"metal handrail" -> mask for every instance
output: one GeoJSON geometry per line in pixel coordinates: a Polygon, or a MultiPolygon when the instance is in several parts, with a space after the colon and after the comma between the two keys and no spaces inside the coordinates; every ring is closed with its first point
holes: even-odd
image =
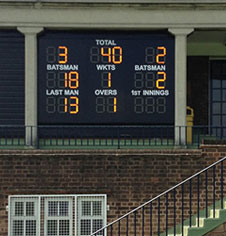
{"type": "Polygon", "coordinates": [[[226,157],[225,157],[221,159],[207,167],[197,173],[193,175],[176,185],[165,191],[152,199],[148,201],[136,208],[122,216],[116,220],[103,227],[90,235],[91,236],[95,235],[104,230],[110,226],[120,221],[128,216],[133,213],[139,210],[147,205],[151,203],[157,199],[161,198],[164,194],[165,195],[175,189],[181,186],[192,179],[200,175],[218,164],[222,162],[226,159],[226,157]]]}
{"type": "Polygon", "coordinates": [[[41,125],[35,126],[13,125],[0,125],[0,146],[31,146],[36,147],[57,146],[68,147],[66,146],[85,147],[92,146],[99,147],[106,146],[104,147],[122,148],[126,147],[130,148],[135,146],[139,148],[157,146],[166,146],[168,147],[179,146],[199,148],[204,139],[205,141],[215,143],[220,141],[226,143],[226,136],[223,132],[226,126],[185,126],[163,125],[118,125],[113,125],[41,125]]]}
{"type": "MultiPolygon", "coordinates": [[[[0,146],[8,145],[12,146],[17,142],[21,146],[32,146],[36,148],[47,146],[56,146],[61,145],[62,147],[66,146],[85,147],[92,146],[99,147],[103,146],[117,148],[119,149],[124,146],[150,146],[173,145],[174,142],[173,135],[174,126],[167,126],[135,125],[137,126],[129,125],[55,125],[21,126],[11,125],[0,125],[0,134],[1,139],[0,146]]],[[[178,127],[179,132],[186,127],[178,127]]],[[[195,143],[196,146],[200,144],[195,143]]]]}

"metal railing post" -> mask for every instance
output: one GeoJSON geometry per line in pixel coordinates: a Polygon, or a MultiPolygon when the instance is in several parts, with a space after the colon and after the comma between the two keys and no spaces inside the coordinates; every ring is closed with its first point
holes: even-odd
{"type": "Polygon", "coordinates": [[[145,218],[144,220],[145,217],[145,213],[144,215],[145,211],[145,207],[143,207],[142,210],[142,236],[144,236],[144,230],[145,218]]]}
{"type": "Polygon", "coordinates": [[[130,235],[129,234],[129,228],[128,215],[126,218],[126,236],[130,235]]]}
{"type": "Polygon", "coordinates": [[[224,203],[223,201],[224,195],[223,189],[224,185],[223,187],[224,183],[224,178],[223,174],[224,164],[225,163],[221,162],[221,181],[220,179],[221,185],[221,209],[225,208],[224,207],[224,203]]]}
{"type": "Polygon", "coordinates": [[[199,192],[200,188],[200,175],[198,175],[197,178],[197,221],[198,219],[197,225],[199,228],[199,220],[200,216],[199,218],[200,214],[199,216],[200,213],[199,212],[200,198],[199,200],[200,194],[199,192]]]}
{"type": "Polygon", "coordinates": [[[206,200],[206,218],[208,218],[208,171],[206,171],[205,174],[205,186],[206,198],[205,202],[206,200]]]}
{"type": "Polygon", "coordinates": [[[136,236],[136,210],[134,213],[134,236],[136,236]]]}
{"type": "Polygon", "coordinates": [[[166,193],[166,213],[165,211],[166,217],[166,236],[168,236],[168,193],[166,193]]]}
{"type": "Polygon", "coordinates": [[[189,184],[189,224],[190,228],[192,224],[191,219],[192,221],[192,179],[190,179],[189,184]]]}
{"type": "Polygon", "coordinates": [[[176,235],[176,188],[173,189],[174,201],[174,236],[176,235]]]}
{"type": "Polygon", "coordinates": [[[150,236],[152,236],[152,227],[153,229],[152,220],[152,201],[150,204],[150,236]]]}
{"type": "Polygon", "coordinates": [[[181,204],[182,210],[182,217],[181,221],[182,225],[182,236],[184,236],[184,184],[181,185],[182,189],[181,187],[182,195],[182,200],[181,204]]]}
{"type": "Polygon", "coordinates": [[[215,219],[215,182],[216,182],[215,178],[216,170],[216,166],[213,166],[213,216],[215,219]]]}
{"type": "Polygon", "coordinates": [[[160,236],[160,196],[158,199],[158,236],[160,236]]]}

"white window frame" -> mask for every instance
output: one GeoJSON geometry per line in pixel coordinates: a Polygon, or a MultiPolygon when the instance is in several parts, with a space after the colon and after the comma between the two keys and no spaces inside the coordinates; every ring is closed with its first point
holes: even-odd
{"type": "Polygon", "coordinates": [[[57,222],[57,236],[59,236],[59,224],[60,220],[69,220],[69,236],[72,235],[73,216],[73,207],[72,209],[73,203],[72,198],[62,197],[55,197],[57,198],[50,197],[46,197],[44,201],[45,203],[45,207],[44,211],[45,217],[45,228],[45,236],[48,236],[47,231],[48,233],[48,220],[56,220],[57,222]],[[59,202],[66,202],[64,201],[68,201],[69,205],[68,206],[68,216],[60,216],[59,214],[56,216],[49,216],[48,214],[49,210],[48,205],[49,202],[58,202],[58,214],[59,212],[59,202]]]}
{"type": "MultiPolygon", "coordinates": [[[[107,194],[80,194],[54,195],[50,195],[12,195],[8,197],[8,236],[13,236],[13,220],[17,219],[22,220],[20,215],[17,217],[13,215],[15,211],[15,201],[22,202],[35,202],[34,207],[35,205],[35,216],[26,216],[22,217],[22,219],[25,223],[26,220],[36,220],[36,236],[40,236],[42,232],[47,236],[47,219],[54,219],[58,220],[65,219],[69,219],[70,224],[69,228],[70,232],[70,236],[79,236],[78,232],[80,232],[80,228],[78,212],[80,199],[91,200],[102,200],[102,212],[103,226],[105,226],[107,222],[107,194]],[[69,216],[48,216],[48,201],[69,201],[69,216]],[[44,207],[42,206],[44,201],[44,207]],[[43,220],[44,215],[44,222],[43,220]],[[42,223],[41,222],[42,219],[42,223]]],[[[23,232],[23,236],[25,236],[25,229],[23,232]]],[[[106,235],[106,228],[103,234],[106,235]]],[[[58,228],[57,232],[59,235],[59,227],[58,228]]]]}
{"type": "MultiPolygon", "coordinates": [[[[100,219],[100,217],[98,215],[97,217],[93,216],[89,217],[83,216],[81,214],[81,204],[82,200],[88,201],[92,201],[96,200],[99,201],[99,199],[102,203],[102,214],[103,226],[105,226],[107,222],[107,196],[105,195],[97,195],[93,194],[95,195],[77,195],[76,198],[76,208],[75,222],[77,222],[77,227],[75,231],[75,236],[81,236],[80,232],[81,228],[80,220],[85,219],[92,219],[90,220],[96,219],[100,219]]],[[[104,235],[106,235],[106,228],[104,231],[104,235]]],[[[93,232],[91,231],[91,233],[95,233],[93,232]]],[[[91,227],[92,229],[92,226],[91,227]]]]}
{"type": "Polygon", "coordinates": [[[14,220],[23,221],[23,236],[26,236],[26,221],[31,220],[35,220],[36,222],[36,236],[39,236],[40,234],[39,230],[40,228],[40,217],[39,212],[40,212],[38,207],[39,205],[39,198],[37,197],[32,197],[28,198],[23,196],[18,196],[16,197],[11,199],[11,197],[9,197],[9,206],[8,231],[8,235],[14,236],[13,235],[13,222],[14,220]],[[14,215],[15,211],[15,203],[18,202],[23,202],[23,216],[18,216],[14,215]],[[34,216],[26,216],[26,203],[29,202],[34,202],[34,216]]]}

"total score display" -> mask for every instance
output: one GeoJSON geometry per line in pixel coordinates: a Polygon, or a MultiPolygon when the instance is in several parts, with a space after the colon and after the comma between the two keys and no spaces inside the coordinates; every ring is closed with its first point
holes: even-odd
{"type": "Polygon", "coordinates": [[[125,124],[174,124],[174,41],[173,37],[167,34],[163,34],[140,32],[130,32],[126,33],[118,32],[111,33],[103,32],[98,33],[88,32],[79,33],[73,32],[47,32],[39,37],[39,78],[38,82],[39,90],[39,97],[38,101],[39,111],[39,124],[125,124]]]}

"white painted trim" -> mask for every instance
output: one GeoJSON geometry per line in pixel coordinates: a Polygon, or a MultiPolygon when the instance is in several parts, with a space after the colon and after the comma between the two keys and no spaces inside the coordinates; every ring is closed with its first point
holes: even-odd
{"type": "MultiPolygon", "coordinates": [[[[59,221],[62,220],[69,220],[69,235],[72,235],[73,227],[73,205],[74,195],[73,197],[71,196],[62,195],[60,198],[59,196],[52,198],[54,197],[44,197],[44,235],[48,235],[47,233],[48,229],[48,225],[47,224],[48,220],[56,220],[58,223],[57,231],[57,235],[59,235],[59,221]],[[69,214],[65,216],[59,216],[61,215],[53,216],[49,216],[48,214],[49,210],[48,206],[49,207],[48,203],[52,201],[58,201],[56,202],[64,201],[68,201],[69,204],[68,207],[69,214]]],[[[43,197],[41,194],[40,197],[43,197]]],[[[59,207],[58,210],[59,212],[59,207]]],[[[41,208],[41,205],[40,206],[41,208]]]]}
{"type": "Polygon", "coordinates": [[[99,197],[106,197],[106,194],[48,194],[50,195],[46,194],[29,194],[25,195],[25,194],[23,195],[9,195],[9,199],[10,198],[14,197],[13,198],[19,197],[17,198],[30,197],[72,197],[79,196],[96,197],[94,196],[99,197]]]}
{"type": "Polygon", "coordinates": [[[215,10],[208,9],[204,10],[185,9],[181,10],[175,9],[154,9],[143,7],[134,7],[132,6],[128,7],[119,5],[121,6],[102,7],[92,6],[94,7],[70,6],[63,8],[57,6],[53,8],[42,8],[38,9],[34,8],[28,8],[27,6],[15,7],[9,7],[5,6],[0,8],[0,28],[31,27],[44,27],[52,29],[65,29],[63,30],[72,29],[95,29],[118,30],[142,30],[142,29],[146,30],[176,28],[217,28],[226,29],[226,22],[225,11],[221,9],[215,10]]]}
{"type": "Polygon", "coordinates": [[[41,229],[40,231],[41,223],[41,196],[39,196],[38,199],[38,208],[39,206],[38,213],[38,219],[39,217],[38,224],[39,236],[41,236],[41,229]]]}
{"type": "MultiPolygon", "coordinates": [[[[108,208],[107,201],[107,195],[105,195],[104,200],[105,207],[104,216],[104,225],[107,225],[107,213],[108,209],[106,208],[108,208]]],[[[107,228],[105,228],[104,231],[104,235],[107,235],[107,228]]]]}
{"type": "MultiPolygon", "coordinates": [[[[64,200],[63,198],[69,199],[69,204],[70,214],[69,219],[71,216],[72,222],[72,224],[74,223],[70,229],[71,230],[75,229],[75,236],[77,233],[77,212],[78,208],[77,207],[78,197],[82,197],[90,199],[98,198],[102,198],[103,204],[103,225],[105,226],[107,223],[107,195],[105,194],[55,194],[57,195],[51,194],[44,194],[46,195],[39,194],[31,195],[33,194],[30,194],[26,195],[9,195],[8,198],[8,204],[9,208],[8,215],[8,236],[12,235],[11,234],[11,227],[10,229],[11,223],[10,219],[11,209],[11,201],[16,201],[17,197],[19,199],[29,198],[27,199],[35,198],[35,200],[37,204],[36,208],[37,214],[37,222],[38,228],[37,235],[41,236],[40,226],[41,228],[41,198],[43,198],[46,203],[49,199],[54,198],[53,200],[64,200]],[[74,208],[75,217],[73,220],[73,209],[74,208]],[[74,200],[74,204],[76,205],[73,205],[73,199],[74,200]]],[[[47,214],[48,209],[44,208],[44,214],[47,214]]],[[[49,217],[45,217],[46,220],[49,217]]],[[[71,236],[72,234],[72,230],[70,234],[71,236]]],[[[45,229],[48,227],[44,227],[45,229]]],[[[105,232],[106,234],[106,230],[105,228],[105,232]]]]}
{"type": "Polygon", "coordinates": [[[9,211],[8,215],[9,219],[8,224],[8,235],[11,235],[13,225],[12,224],[14,220],[19,220],[23,221],[24,226],[23,227],[23,235],[25,236],[26,232],[26,221],[29,220],[35,220],[36,222],[36,236],[39,236],[40,234],[40,222],[39,201],[39,197],[35,196],[35,197],[31,195],[32,196],[26,197],[17,197],[9,196],[9,211]],[[15,205],[15,204],[18,200],[19,201],[23,202],[23,216],[18,216],[14,215],[15,205]],[[27,216],[26,213],[26,203],[28,202],[33,202],[34,204],[34,215],[32,216],[27,216]]]}
{"type": "Polygon", "coordinates": [[[12,235],[11,234],[10,225],[11,220],[10,215],[11,211],[10,213],[11,209],[11,199],[10,201],[11,197],[12,196],[8,196],[8,236],[12,235]]]}
{"type": "MultiPolygon", "coordinates": [[[[75,236],[78,236],[78,230],[80,230],[81,229],[77,229],[76,226],[78,227],[80,226],[78,220],[79,219],[78,214],[78,206],[79,206],[78,202],[80,197],[88,199],[88,201],[97,198],[97,199],[100,198],[100,199],[103,198],[103,225],[105,226],[107,223],[107,195],[105,194],[79,194],[75,196],[75,236]]],[[[107,229],[104,229],[104,235],[106,235],[107,231],[107,229]]]]}

